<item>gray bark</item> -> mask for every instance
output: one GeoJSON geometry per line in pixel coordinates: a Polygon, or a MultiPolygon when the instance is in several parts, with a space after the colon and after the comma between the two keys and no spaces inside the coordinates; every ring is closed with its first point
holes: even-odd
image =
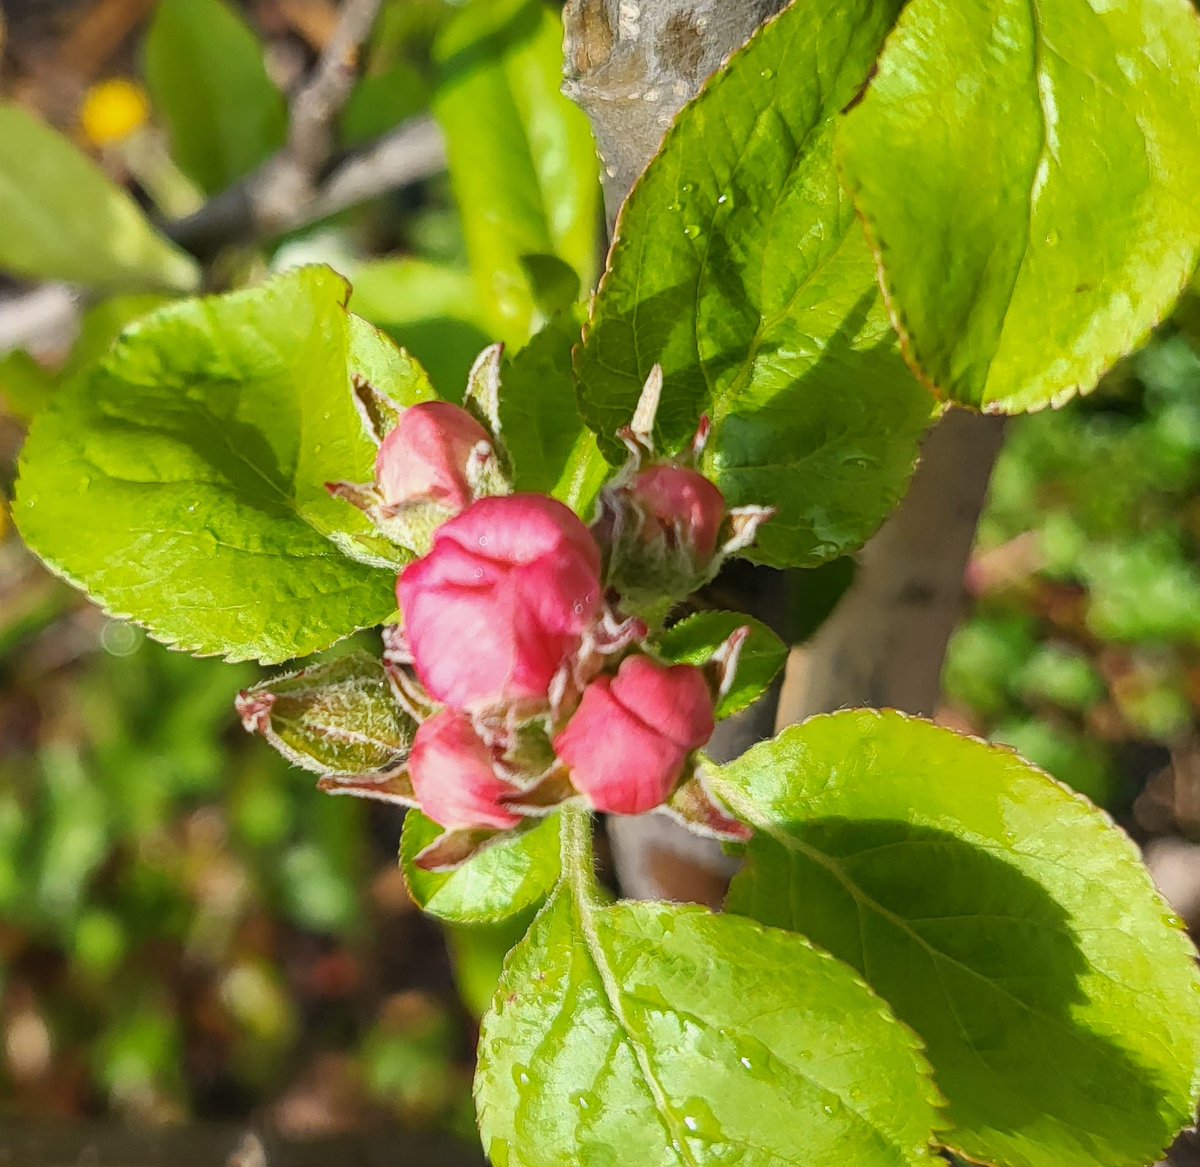
{"type": "MultiPolygon", "coordinates": [[[[913,712],[931,713],[937,697],[945,647],[963,606],[963,573],[1003,430],[995,420],[954,412],[940,423],[925,442],[924,456],[908,498],[864,550],[854,586],[789,673],[780,701],[776,692],[740,718],[722,724],[710,750],[719,759],[729,759],[774,731],[778,703],[781,724],[821,711],[848,705],[885,705],[913,712]]],[[[602,161],[605,199],[610,228],[633,183],[658,149],[669,122],[709,76],[768,17],[785,5],[781,0],[572,0],[566,5],[566,91],[589,115],[602,161]]],[[[696,838],[661,816],[609,820],[617,876],[625,893],[636,898],[664,897],[720,904],[731,865],[716,844],[696,838]]],[[[784,621],[787,601],[777,584],[747,588],[742,606],[778,628],[784,621]]]]}
{"type": "Polygon", "coordinates": [[[589,114],[604,170],[604,194],[610,228],[632,184],[656,152],[673,117],[729,55],[742,45],[766,18],[783,7],[785,0],[569,0],[564,13],[566,28],[566,92],[589,114]]]}
{"type": "Polygon", "coordinates": [[[789,724],[813,714],[856,705],[891,708],[929,716],[936,710],[946,645],[964,610],[963,576],[996,456],[1003,445],[1003,420],[953,409],[925,438],[921,463],[903,502],[859,555],[859,570],[849,592],[794,662],[780,707],[779,725],[789,724]]]}

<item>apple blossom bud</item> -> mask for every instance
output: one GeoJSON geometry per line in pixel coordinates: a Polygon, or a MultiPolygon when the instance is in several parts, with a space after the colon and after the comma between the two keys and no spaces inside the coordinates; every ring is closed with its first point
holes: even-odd
{"type": "Polygon", "coordinates": [[[715,574],[722,557],[717,544],[727,513],[724,497],[717,487],[696,470],[674,464],[660,464],[638,469],[635,460],[603,495],[600,517],[594,528],[596,538],[606,549],[606,582],[621,595],[624,609],[656,624],[674,604],[692,594],[715,574]]]}
{"type": "Polygon", "coordinates": [[[642,510],[648,523],[642,530],[643,538],[665,537],[670,543],[688,551],[699,571],[708,567],[716,552],[719,532],[726,513],[725,499],[719,489],[699,472],[686,467],[671,465],[654,465],[638,472],[631,487],[632,499],[642,510]]]}
{"type": "Polygon", "coordinates": [[[501,805],[500,798],[516,793],[516,789],[495,774],[491,749],[478,737],[469,718],[452,710],[443,710],[421,724],[415,736],[409,760],[409,772],[414,793],[423,813],[450,831],[484,827],[504,830],[517,825],[522,818],[501,805]]]}
{"type": "Polygon", "coordinates": [[[596,621],[602,606],[599,550],[585,526],[568,507],[545,496],[520,494],[480,499],[435,531],[431,552],[403,570],[396,589],[415,671],[432,698],[453,708],[472,711],[519,701],[545,702],[556,675],[579,648],[584,635],[596,621]]]}
{"type": "Polygon", "coordinates": [[[645,813],[663,804],[684,772],[688,754],[706,743],[714,729],[713,699],[702,671],[691,665],[664,666],[641,654],[624,659],[615,677],[601,676],[588,686],[574,715],[553,742],[557,755],[569,769],[572,782],[597,811],[629,815],[645,813]]]}
{"type": "Polygon", "coordinates": [[[420,503],[432,503],[453,513],[461,511],[475,497],[470,471],[478,446],[491,447],[491,439],[481,424],[464,409],[447,402],[431,401],[417,404],[405,410],[396,426],[381,443],[376,460],[377,486],[385,505],[396,507],[420,503]]]}

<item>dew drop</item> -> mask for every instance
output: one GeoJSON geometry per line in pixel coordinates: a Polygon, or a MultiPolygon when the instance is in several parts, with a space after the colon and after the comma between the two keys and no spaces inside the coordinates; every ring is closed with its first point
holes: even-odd
{"type": "Polygon", "coordinates": [[[694,1132],[698,1130],[699,1124],[697,1119],[692,1116],[684,1116],[684,1125],[691,1131],[694,1132]]]}
{"type": "Polygon", "coordinates": [[[701,233],[701,229],[699,225],[695,224],[689,224],[684,227],[683,232],[686,237],[690,239],[695,239],[699,237],[701,233]]]}
{"type": "Polygon", "coordinates": [[[584,605],[580,602],[576,602],[573,606],[573,610],[575,614],[579,615],[583,613],[584,609],[584,605]]]}
{"type": "Polygon", "coordinates": [[[674,213],[678,213],[683,210],[682,205],[679,201],[674,201],[669,206],[669,210],[674,213]]]}
{"type": "Polygon", "coordinates": [[[764,80],[769,80],[773,79],[775,74],[773,69],[769,68],[765,68],[760,72],[760,77],[764,80]]]}
{"type": "Polygon", "coordinates": [[[483,547],[488,545],[488,535],[479,535],[478,542],[479,546],[483,547]]]}
{"type": "Polygon", "coordinates": [[[739,1059],[741,1064],[746,1070],[753,1070],[753,1064],[749,1058],[743,1056],[739,1059]]]}
{"type": "Polygon", "coordinates": [[[1049,246],[1055,246],[1059,241],[1059,233],[1056,229],[1052,229],[1045,235],[1045,243],[1049,246]]]}
{"type": "Polygon", "coordinates": [[[822,1108],[826,1115],[831,1116],[835,1113],[834,1108],[831,1104],[825,1104],[822,1108]]]}
{"type": "Polygon", "coordinates": [[[728,194],[724,193],[718,197],[717,201],[718,205],[723,206],[728,203],[729,199],[728,194]]]}
{"type": "Polygon", "coordinates": [[[475,578],[482,578],[484,574],[482,568],[476,568],[473,573],[475,578]]]}
{"type": "Polygon", "coordinates": [[[695,184],[690,182],[684,182],[680,188],[681,192],[685,194],[691,194],[695,189],[695,184]]]}

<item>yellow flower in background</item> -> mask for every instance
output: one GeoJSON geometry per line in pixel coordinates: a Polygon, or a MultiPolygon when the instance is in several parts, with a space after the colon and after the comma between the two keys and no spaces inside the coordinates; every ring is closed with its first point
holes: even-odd
{"type": "Polygon", "coordinates": [[[96,84],[87,91],[80,112],[80,123],[86,137],[96,146],[106,146],[125,139],[145,124],[149,115],[149,102],[143,89],[133,81],[123,78],[114,78],[96,84]]]}

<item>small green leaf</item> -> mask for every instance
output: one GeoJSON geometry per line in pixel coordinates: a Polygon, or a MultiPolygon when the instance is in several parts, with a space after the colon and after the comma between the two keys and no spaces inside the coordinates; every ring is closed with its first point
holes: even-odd
{"type": "Polygon", "coordinates": [[[374,260],[357,268],[353,277],[352,310],[379,326],[423,363],[442,397],[461,402],[469,371],[477,355],[491,342],[482,322],[483,317],[475,284],[470,273],[441,264],[411,258],[374,260]]]}
{"type": "Polygon", "coordinates": [[[28,277],[69,281],[108,291],[150,289],[189,291],[197,285],[200,271],[192,259],[155,231],[132,199],[67,139],[16,105],[0,103],[0,268],[28,277]]]}
{"type": "Polygon", "coordinates": [[[717,718],[730,717],[751,705],[766,691],[787,660],[788,648],[770,628],[755,618],[736,612],[700,612],[677,623],[664,634],[656,646],[659,653],[668,661],[700,665],[708,661],[722,644],[739,628],[748,627],[751,633],[742,647],[733,684],[716,709],[717,718]]]}
{"type": "Polygon", "coordinates": [[[583,429],[577,438],[569,454],[563,471],[551,492],[553,496],[569,506],[588,523],[594,520],[599,496],[606,481],[614,474],[614,469],[603,455],[595,435],[589,430],[583,429]]]}
{"type": "MultiPolygon", "coordinates": [[[[349,371],[378,362],[378,348],[367,361],[360,356],[362,336],[345,312],[346,284],[328,268],[302,268],[252,290],[167,306],[129,327],[92,375],[75,380],[35,422],[25,448],[14,515],[28,543],[53,569],[84,589],[110,612],[134,619],[159,639],[187,651],[274,663],[320,650],[357,629],[377,624],[394,612],[394,565],[382,560],[369,522],[353,508],[327,495],[327,480],[370,481],[375,453],[353,401],[349,371]]],[[[386,343],[372,330],[371,344],[386,343]]]]}
{"type": "Polygon", "coordinates": [[[13,417],[27,421],[49,404],[57,388],[58,378],[28,353],[19,349],[0,356],[0,409],[13,417]]]}
{"type": "Polygon", "coordinates": [[[348,148],[361,145],[388,132],[404,121],[421,113],[428,105],[428,86],[423,76],[412,64],[402,60],[394,62],[382,71],[365,76],[357,84],[339,120],[341,145],[348,148]]]}
{"type": "Polygon", "coordinates": [[[424,368],[405,350],[396,346],[387,334],[357,315],[350,314],[348,318],[349,334],[348,369],[352,378],[360,378],[399,406],[404,407],[435,399],[437,395],[424,368]]]}
{"type": "Polygon", "coordinates": [[[1104,371],[1139,344],[1168,312],[1194,270],[1200,245],[1200,156],[1195,137],[1200,118],[1200,22],[1185,0],[976,0],[913,0],[896,27],[865,98],[843,125],[840,143],[848,181],[878,251],[883,284],[910,363],[937,392],[952,400],[1003,413],[1037,409],[1092,389],[1104,371]]]}
{"type": "Polygon", "coordinates": [[[833,165],[835,117],[863,85],[900,6],[899,0],[813,0],[788,7],[753,38],[684,110],[624,206],[578,364],[584,413],[607,450],[617,450],[615,433],[629,421],[653,364],[664,367],[664,388],[655,434],[670,453],[690,442],[704,413],[714,424],[703,467],[733,505],[764,504],[779,510],[760,535],[751,557],[776,566],[810,566],[857,547],[872,533],[905,490],[934,404],[905,367],[878,291],[872,255],[833,165]]]}
{"type": "Polygon", "coordinates": [[[500,405],[501,435],[513,463],[515,489],[557,494],[578,443],[587,431],[578,410],[571,359],[572,346],[579,340],[580,321],[578,309],[559,315],[547,325],[503,367],[500,405]]]}
{"type": "Polygon", "coordinates": [[[1011,1167],[1139,1167],[1153,1160],[1195,1113],[1200,1072],[1200,988],[1191,945],[1153,886],[1134,846],[1101,812],[1010,752],[892,712],[851,711],[811,719],[706,776],[714,792],[755,829],[746,869],[734,881],[729,908],[770,924],[794,929],[857,969],[924,1040],[947,1106],[945,1142],[971,1159],[1011,1167]]]}
{"type": "Polygon", "coordinates": [[[479,1019],[487,1012],[494,997],[507,955],[527,933],[536,914],[536,908],[529,908],[520,914],[495,923],[446,926],[445,931],[447,944],[451,954],[455,981],[463,1002],[474,1017],[479,1019]]]}
{"type": "Polygon", "coordinates": [[[155,294],[134,294],[107,298],[86,310],[81,319],[79,334],[61,371],[60,378],[63,383],[87,371],[106,355],[121,332],[130,324],[169,302],[170,298],[155,294]]]}
{"type": "Polygon", "coordinates": [[[147,85],[156,111],[164,118],[170,134],[172,153],[180,168],[208,194],[217,194],[256,168],[284,144],[286,133],[285,99],[266,73],[262,45],[254,33],[224,0],[160,0],[144,44],[144,66],[147,85]]]}
{"type": "Polygon", "coordinates": [[[736,1163],[746,1167],[894,1167],[932,1162],[927,1144],[935,1118],[923,1061],[912,1037],[848,969],[793,935],[694,907],[644,903],[600,907],[575,897],[564,885],[542,912],[528,936],[509,958],[492,1010],[483,1021],[475,1089],[481,1133],[490,1160],[501,1167],[543,1167],[558,1163],[619,1164],[635,1159],[646,1167],[688,1167],[736,1163]]]}
{"type": "Polygon", "coordinates": [[[355,651],[299,671],[267,679],[240,694],[237,705],[246,727],[260,733],[291,763],[315,772],[336,777],[355,777],[393,771],[405,763],[417,725],[398,705],[380,660],[365,652],[355,651]]]}
{"type": "Polygon", "coordinates": [[[560,874],[557,814],[510,839],[493,844],[451,872],[428,872],[415,865],[416,856],[443,833],[443,829],[417,810],[410,810],[405,816],[400,855],[405,877],[415,903],[431,915],[457,923],[487,923],[509,918],[542,901],[553,888],[560,874]]]}
{"type": "Polygon", "coordinates": [[[518,257],[527,277],[534,300],[544,316],[550,318],[557,314],[570,311],[579,300],[581,291],[579,274],[569,265],[555,256],[535,254],[518,257]]]}
{"type": "Polygon", "coordinates": [[[490,332],[509,343],[522,343],[534,330],[539,312],[536,294],[524,261],[529,256],[554,256],[573,268],[584,288],[592,286],[600,218],[597,160],[586,116],[562,94],[562,29],[559,16],[539,0],[494,0],[465,7],[445,28],[436,47],[442,75],[433,108],[445,132],[451,180],[461,212],[468,249],[490,332]]]}

